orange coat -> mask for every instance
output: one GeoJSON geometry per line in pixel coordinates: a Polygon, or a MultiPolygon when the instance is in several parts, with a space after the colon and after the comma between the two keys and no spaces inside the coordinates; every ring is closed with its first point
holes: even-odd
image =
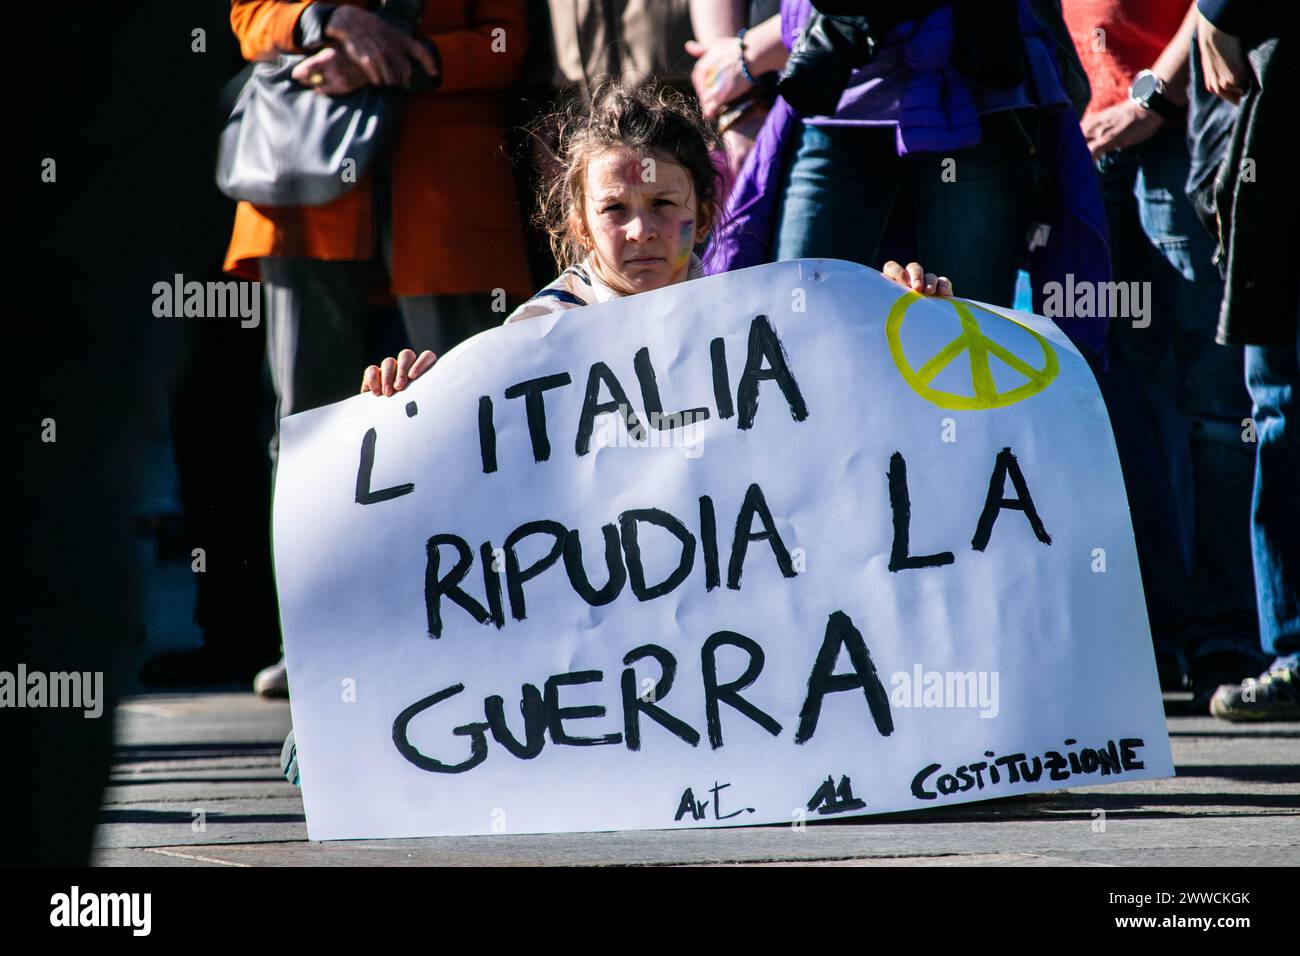
{"type": "MultiPolygon", "coordinates": [[[[518,205],[513,172],[504,150],[505,92],[519,77],[526,44],[526,0],[466,0],[454,3],[426,0],[419,30],[437,45],[442,67],[441,82],[434,90],[408,94],[391,147],[393,262],[390,291],[395,295],[456,294],[504,289],[509,294],[527,296],[533,291],[526,257],[523,221],[518,205]],[[495,28],[504,28],[504,51],[500,44],[495,28]]],[[[257,279],[259,256],[352,260],[378,256],[369,175],[350,190],[328,204],[312,207],[261,207],[239,202],[224,269],[245,278],[257,279]]],[[[267,59],[279,52],[303,52],[294,46],[294,27],[307,3],[282,0],[232,0],[231,22],[246,60],[267,59]]],[[[363,0],[337,0],[358,5],[363,0]]]]}

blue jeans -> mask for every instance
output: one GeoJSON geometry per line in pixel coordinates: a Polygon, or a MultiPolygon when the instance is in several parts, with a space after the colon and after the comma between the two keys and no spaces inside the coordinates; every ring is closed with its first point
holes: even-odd
{"type": "Polygon", "coordinates": [[[1261,644],[1267,654],[1281,656],[1300,652],[1300,319],[1298,315],[1296,346],[1246,346],[1247,383],[1254,403],[1253,413],[1257,437],[1257,460],[1252,511],[1253,549],[1261,644]]]}
{"type": "Polygon", "coordinates": [[[1242,381],[1243,350],[1217,345],[1213,338],[1224,286],[1211,260],[1214,246],[1183,192],[1190,160],[1181,128],[1165,128],[1147,141],[1103,156],[1097,163],[1111,232],[1113,279],[1151,283],[1145,327],[1135,327],[1136,317],[1112,319],[1112,344],[1139,385],[1131,402],[1108,401],[1119,448],[1149,440],[1157,452],[1144,464],[1123,460],[1156,648],[1190,660],[1214,652],[1259,653],[1249,522],[1254,449],[1242,436],[1251,401],[1242,381]]]}
{"type": "Polygon", "coordinates": [[[1026,240],[1042,188],[1038,125],[1034,109],[997,112],[981,116],[982,143],[945,154],[931,153],[897,156],[894,127],[802,126],[798,150],[784,177],[775,256],[779,260],[808,257],[840,258],[879,268],[887,258],[919,260],[927,270],[949,276],[958,295],[1009,307],[1014,299],[1017,272],[1026,255],[1026,240]]]}

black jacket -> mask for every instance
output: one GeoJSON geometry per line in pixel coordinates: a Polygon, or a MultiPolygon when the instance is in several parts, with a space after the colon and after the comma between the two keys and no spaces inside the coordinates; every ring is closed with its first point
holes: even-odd
{"type": "Polygon", "coordinates": [[[1300,192],[1296,188],[1297,128],[1300,124],[1296,16],[1289,6],[1269,9],[1278,26],[1272,37],[1255,43],[1247,53],[1255,79],[1243,101],[1215,183],[1215,199],[1226,284],[1216,339],[1224,345],[1286,345],[1296,343],[1300,301],[1300,264],[1296,263],[1300,245],[1300,192]]]}

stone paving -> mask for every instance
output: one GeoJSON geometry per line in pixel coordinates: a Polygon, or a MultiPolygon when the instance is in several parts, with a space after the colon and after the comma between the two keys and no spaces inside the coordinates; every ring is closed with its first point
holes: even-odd
{"type": "MultiPolygon", "coordinates": [[[[581,834],[509,835],[320,843],[308,841],[300,794],[279,773],[279,752],[290,723],[289,706],[232,689],[226,692],[135,695],[124,701],[117,712],[117,750],[96,836],[95,864],[116,866],[435,865],[730,865],[734,864],[875,865],[1180,865],[1300,865],[1300,724],[1232,725],[1207,716],[1169,716],[1169,728],[1178,775],[1172,779],[1114,784],[944,808],[809,825],[800,831],[787,826],[581,834]],[[1105,832],[1095,830],[1096,810],[1105,810],[1105,832]]],[[[1167,707],[1175,712],[1184,701],[1167,694],[1167,707]]]]}

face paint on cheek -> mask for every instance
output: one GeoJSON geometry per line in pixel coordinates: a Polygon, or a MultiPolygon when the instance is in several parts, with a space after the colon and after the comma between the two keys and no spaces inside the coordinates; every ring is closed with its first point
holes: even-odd
{"type": "Polygon", "coordinates": [[[681,248],[676,257],[675,268],[679,268],[688,262],[693,251],[694,239],[694,220],[686,220],[679,225],[679,244],[681,248]]]}

